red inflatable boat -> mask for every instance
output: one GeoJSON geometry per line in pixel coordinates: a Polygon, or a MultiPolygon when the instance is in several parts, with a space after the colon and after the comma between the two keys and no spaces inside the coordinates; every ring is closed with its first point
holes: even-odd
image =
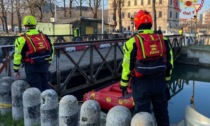
{"type": "Polygon", "coordinates": [[[117,83],[111,84],[112,85],[106,87],[99,90],[94,90],[87,93],[83,96],[83,102],[85,102],[87,100],[92,99],[98,101],[100,105],[103,110],[109,110],[113,107],[117,105],[121,105],[127,107],[128,109],[132,109],[134,105],[133,98],[131,95],[131,91],[132,90],[128,89],[128,93],[125,98],[122,97],[122,93],[120,87],[120,82],[115,82],[117,83]]]}

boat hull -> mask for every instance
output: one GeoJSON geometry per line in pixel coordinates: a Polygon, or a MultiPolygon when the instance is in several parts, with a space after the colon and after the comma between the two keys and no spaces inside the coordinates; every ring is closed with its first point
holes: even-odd
{"type": "Polygon", "coordinates": [[[199,113],[195,110],[189,106],[186,107],[185,117],[187,126],[210,126],[210,118],[208,118],[203,115],[199,113]]]}

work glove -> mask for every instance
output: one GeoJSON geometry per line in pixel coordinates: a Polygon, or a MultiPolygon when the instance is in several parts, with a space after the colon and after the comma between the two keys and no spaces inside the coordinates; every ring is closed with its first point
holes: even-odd
{"type": "Polygon", "coordinates": [[[124,97],[128,94],[127,87],[128,86],[120,86],[120,88],[122,91],[122,96],[124,97]]]}
{"type": "Polygon", "coordinates": [[[20,79],[20,75],[19,70],[18,72],[14,72],[14,75],[15,79],[20,79]]]}

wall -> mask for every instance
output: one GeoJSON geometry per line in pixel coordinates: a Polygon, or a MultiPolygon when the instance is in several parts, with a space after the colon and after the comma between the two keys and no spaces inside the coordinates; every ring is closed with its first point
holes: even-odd
{"type": "Polygon", "coordinates": [[[72,24],[61,24],[47,23],[43,23],[39,22],[37,25],[37,29],[42,31],[44,33],[48,35],[71,35],[73,34],[72,29],[72,24]]]}

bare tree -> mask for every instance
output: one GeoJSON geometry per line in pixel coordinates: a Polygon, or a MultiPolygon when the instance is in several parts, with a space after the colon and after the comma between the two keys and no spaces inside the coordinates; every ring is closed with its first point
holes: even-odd
{"type": "Polygon", "coordinates": [[[79,5],[80,9],[80,16],[82,16],[82,9],[83,3],[87,0],[75,0],[76,4],[79,5]]]}
{"type": "Polygon", "coordinates": [[[98,12],[100,6],[101,0],[89,0],[89,6],[93,14],[93,18],[97,18],[98,12]]]}
{"type": "Polygon", "coordinates": [[[31,14],[35,16],[36,13],[36,16],[39,16],[39,21],[42,21],[43,17],[43,7],[45,4],[45,0],[27,0],[27,4],[30,9],[31,14]],[[37,13],[37,9],[39,12],[40,13],[37,13]]]}
{"type": "Polygon", "coordinates": [[[56,5],[55,0],[46,0],[46,3],[49,4],[49,8],[51,13],[51,17],[54,17],[55,13],[55,3],[56,5]]]}
{"type": "Polygon", "coordinates": [[[11,0],[11,28],[13,32],[14,30],[14,0],[11,0]]]}
{"type": "Polygon", "coordinates": [[[7,12],[5,8],[5,7],[8,3],[7,4],[4,0],[0,0],[1,14],[2,12],[1,18],[3,25],[3,30],[5,27],[6,33],[10,32],[8,31],[7,22],[7,12]]]}
{"type": "Polygon", "coordinates": [[[114,0],[112,5],[114,10],[113,11],[113,20],[116,28],[117,23],[116,19],[116,15],[117,5],[116,0],[114,0]]]}
{"type": "Polygon", "coordinates": [[[72,12],[73,0],[69,0],[69,17],[72,17],[72,12]]]}
{"type": "Polygon", "coordinates": [[[21,6],[21,1],[19,0],[15,0],[15,7],[18,21],[18,32],[20,33],[22,31],[21,20],[21,12],[20,14],[21,6]]]}
{"type": "Polygon", "coordinates": [[[64,10],[63,8],[64,12],[64,17],[67,17],[67,11],[66,4],[66,0],[62,0],[63,2],[63,6],[64,10]]]}

